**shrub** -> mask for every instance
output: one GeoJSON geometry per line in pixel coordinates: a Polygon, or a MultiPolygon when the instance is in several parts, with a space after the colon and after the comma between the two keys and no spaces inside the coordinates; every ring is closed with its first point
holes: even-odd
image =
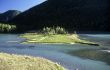
{"type": "Polygon", "coordinates": [[[67,34],[67,32],[64,28],[60,27],[56,27],[55,30],[57,34],[67,34]]]}
{"type": "Polygon", "coordinates": [[[16,26],[14,25],[12,25],[0,23],[0,32],[8,32],[12,31],[16,29],[16,26]]]}
{"type": "Polygon", "coordinates": [[[44,33],[42,34],[50,34],[48,35],[55,34],[67,34],[67,32],[64,28],[57,26],[59,27],[44,27],[42,32],[44,33]]]}

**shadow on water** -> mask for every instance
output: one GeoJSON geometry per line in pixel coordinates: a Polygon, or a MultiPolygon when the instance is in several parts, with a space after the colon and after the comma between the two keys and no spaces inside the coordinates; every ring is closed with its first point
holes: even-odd
{"type": "Polygon", "coordinates": [[[84,49],[84,50],[70,51],[67,53],[71,55],[80,57],[84,59],[88,59],[101,61],[105,62],[110,65],[110,53],[107,52],[103,50],[96,50],[84,49]]]}

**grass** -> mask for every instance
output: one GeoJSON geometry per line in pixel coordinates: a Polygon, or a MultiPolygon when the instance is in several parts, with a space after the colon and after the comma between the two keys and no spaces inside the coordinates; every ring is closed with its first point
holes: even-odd
{"type": "Polygon", "coordinates": [[[55,43],[53,44],[58,43],[56,44],[60,43],[59,44],[61,43],[66,44],[71,44],[78,43],[83,44],[94,45],[98,45],[98,44],[91,42],[79,39],[79,36],[76,34],[62,34],[48,35],[41,34],[33,33],[26,33],[21,35],[22,38],[26,38],[26,41],[22,43],[24,44],[31,43],[52,43],[50,44],[55,43]]]}
{"type": "Polygon", "coordinates": [[[0,53],[0,70],[65,70],[63,67],[58,64],[46,59],[38,57],[25,56],[17,55],[12,54],[0,53]]]}

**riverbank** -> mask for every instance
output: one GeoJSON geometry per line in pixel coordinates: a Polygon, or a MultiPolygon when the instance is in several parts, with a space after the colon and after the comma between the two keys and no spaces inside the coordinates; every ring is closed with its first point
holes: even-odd
{"type": "Polygon", "coordinates": [[[0,53],[0,70],[65,70],[63,67],[58,64],[46,59],[38,57],[25,56],[17,55],[12,54],[0,53]]]}
{"type": "Polygon", "coordinates": [[[77,34],[60,34],[50,35],[46,35],[34,33],[24,33],[26,34],[22,34],[19,36],[26,39],[25,43],[24,41],[23,44],[34,43],[41,43],[46,44],[44,43],[49,44],[74,44],[76,43],[85,44],[91,45],[100,46],[96,43],[84,40],[81,40],[77,34]]]}

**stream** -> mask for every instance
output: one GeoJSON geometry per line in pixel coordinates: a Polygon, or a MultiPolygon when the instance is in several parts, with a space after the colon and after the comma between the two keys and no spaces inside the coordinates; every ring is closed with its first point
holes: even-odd
{"type": "Polygon", "coordinates": [[[20,44],[21,42],[25,40],[25,39],[19,37],[19,34],[0,34],[0,52],[14,54],[22,55],[26,55],[38,57],[42,57],[53,61],[58,63],[65,67],[68,70],[110,70],[110,34],[79,34],[79,35],[82,39],[92,41],[100,44],[100,46],[94,46],[82,44],[72,44],[74,45],[66,44],[20,44]]]}

